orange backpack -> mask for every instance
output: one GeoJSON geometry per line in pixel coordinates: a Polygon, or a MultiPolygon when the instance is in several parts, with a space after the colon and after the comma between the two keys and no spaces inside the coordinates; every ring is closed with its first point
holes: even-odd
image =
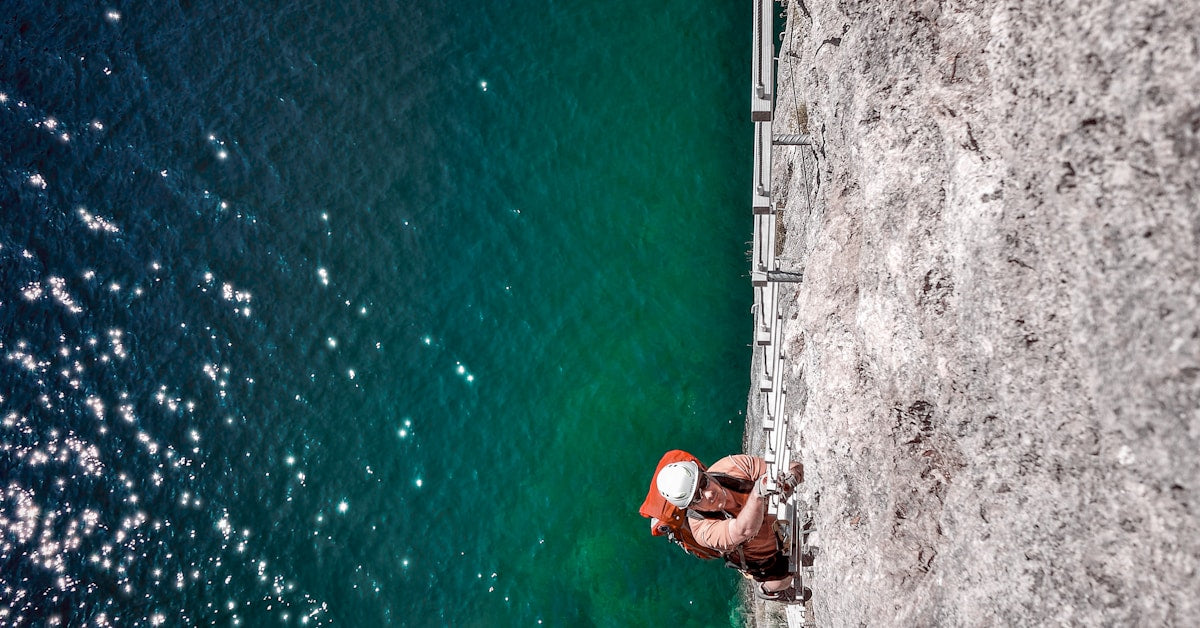
{"type": "Polygon", "coordinates": [[[721,553],[699,544],[692,535],[685,511],[666,501],[658,491],[656,483],[659,472],[667,465],[674,462],[691,461],[696,463],[702,471],[707,468],[694,456],[681,450],[670,450],[662,457],[651,480],[648,494],[638,512],[643,516],[652,519],[651,534],[655,536],[666,536],[688,553],[702,559],[711,559],[721,557],[721,553]]]}

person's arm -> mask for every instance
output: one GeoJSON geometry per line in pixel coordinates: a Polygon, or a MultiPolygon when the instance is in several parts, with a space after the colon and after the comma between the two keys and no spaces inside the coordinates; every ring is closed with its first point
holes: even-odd
{"type": "Polygon", "coordinates": [[[722,472],[728,472],[727,468],[731,465],[738,470],[733,474],[753,480],[756,484],[738,517],[731,519],[694,519],[690,521],[694,537],[701,545],[723,552],[731,551],[747,540],[752,538],[760,531],[766,512],[766,500],[758,496],[760,485],[766,474],[766,464],[762,458],[744,454],[735,454],[718,461],[713,467],[719,466],[722,472]]]}
{"type": "Polygon", "coordinates": [[[742,510],[737,517],[727,522],[730,542],[735,546],[755,537],[761,528],[766,510],[767,499],[764,493],[765,489],[765,477],[761,477],[755,484],[755,487],[742,510]]]}

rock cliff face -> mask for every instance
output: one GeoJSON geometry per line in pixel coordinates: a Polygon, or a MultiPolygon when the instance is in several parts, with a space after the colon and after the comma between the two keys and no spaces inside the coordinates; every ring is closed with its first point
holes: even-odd
{"type": "Polygon", "coordinates": [[[775,133],[808,132],[815,146],[775,148],[775,199],[782,212],[782,269],[804,271],[804,281],[784,288],[785,348],[793,452],[807,467],[806,493],[818,525],[812,611],[819,626],[1018,625],[1200,625],[1200,194],[1200,4],[1194,2],[790,0],[781,48],[775,133]]]}

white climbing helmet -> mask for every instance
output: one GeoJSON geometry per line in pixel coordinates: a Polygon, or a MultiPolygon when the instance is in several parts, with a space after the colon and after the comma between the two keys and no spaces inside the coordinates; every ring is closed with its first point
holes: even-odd
{"type": "Polygon", "coordinates": [[[700,472],[697,464],[691,461],[669,463],[659,473],[656,479],[656,483],[659,493],[669,502],[679,508],[686,508],[692,501],[699,480],[700,472]]]}

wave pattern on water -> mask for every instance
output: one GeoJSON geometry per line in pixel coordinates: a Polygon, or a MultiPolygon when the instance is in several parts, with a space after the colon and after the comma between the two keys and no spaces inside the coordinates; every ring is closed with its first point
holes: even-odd
{"type": "Polygon", "coordinates": [[[707,456],[737,444],[749,359],[738,352],[748,325],[737,214],[736,125],[727,124],[736,11],[680,1],[648,15],[640,3],[548,7],[521,1],[482,4],[357,2],[224,6],[198,1],[153,4],[70,5],[51,11],[34,2],[10,1],[0,32],[0,362],[0,623],[89,625],[298,624],[405,625],[654,623],[687,615],[703,626],[730,612],[725,597],[661,590],[660,572],[679,568],[703,590],[730,589],[731,574],[686,563],[649,539],[635,513],[649,467],[665,447],[688,446],[707,456]],[[662,94],[685,104],[664,110],[662,94]]]}
{"type": "MultiPolygon", "coordinates": [[[[297,588],[294,578],[267,559],[248,516],[241,516],[213,477],[221,465],[209,445],[237,433],[237,399],[254,378],[226,361],[236,327],[253,320],[252,294],[210,271],[198,272],[208,261],[186,253],[188,220],[179,220],[178,211],[209,215],[204,221],[219,228],[222,212],[241,218],[227,201],[216,199],[172,157],[164,158],[128,127],[143,124],[135,101],[93,102],[72,87],[102,80],[138,83],[136,56],[85,52],[122,25],[121,11],[55,17],[20,6],[0,37],[9,45],[0,90],[0,126],[9,142],[3,156],[3,239],[0,244],[3,291],[0,295],[2,412],[0,527],[3,532],[3,621],[8,624],[79,623],[130,625],[229,622],[266,612],[320,623],[326,604],[297,588]],[[108,107],[113,118],[87,114],[108,107]]],[[[211,136],[209,158],[218,161],[230,158],[222,142],[211,136]]],[[[126,98],[143,98],[136,88],[126,98]]]]}

